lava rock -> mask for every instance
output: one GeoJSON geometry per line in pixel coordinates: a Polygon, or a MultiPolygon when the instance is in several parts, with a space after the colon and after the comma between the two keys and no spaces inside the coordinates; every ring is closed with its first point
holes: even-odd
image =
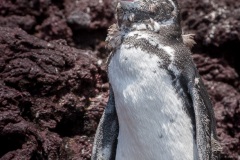
{"type": "Polygon", "coordinates": [[[240,1],[230,0],[200,0],[202,1],[196,0],[183,0],[179,1],[182,11],[183,26],[183,30],[189,32],[193,31],[196,35],[196,40],[200,42],[201,45],[219,46],[230,41],[240,41],[240,8],[240,1]]]}
{"type": "MultiPolygon", "coordinates": [[[[59,149],[63,142],[63,137],[74,137],[80,135],[85,135],[92,137],[95,132],[97,124],[106,102],[107,89],[101,86],[107,82],[106,75],[103,70],[97,63],[95,58],[91,57],[90,51],[79,50],[66,46],[66,41],[61,40],[48,42],[29,35],[21,29],[12,29],[4,27],[0,27],[0,60],[1,62],[0,71],[0,138],[1,142],[0,147],[0,156],[2,160],[13,159],[60,159],[59,149]],[[97,112],[97,116],[93,117],[97,112]]],[[[88,156],[90,152],[85,152],[88,156]]]]}
{"type": "Polygon", "coordinates": [[[233,159],[237,160],[239,155],[240,147],[240,136],[239,132],[240,126],[240,98],[239,87],[240,89],[239,80],[239,76],[235,69],[230,66],[224,60],[217,58],[212,58],[207,55],[199,54],[194,54],[193,57],[200,73],[208,90],[208,92],[212,100],[214,107],[215,114],[217,125],[217,130],[218,136],[222,146],[221,159],[233,159]]]}

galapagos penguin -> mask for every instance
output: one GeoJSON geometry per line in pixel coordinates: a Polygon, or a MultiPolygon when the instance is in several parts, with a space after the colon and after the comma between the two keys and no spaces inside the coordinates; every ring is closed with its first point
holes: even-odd
{"type": "Polygon", "coordinates": [[[110,27],[107,38],[108,48],[112,51],[108,61],[108,75],[110,86],[110,93],[108,102],[99,124],[93,145],[92,160],[198,160],[213,160],[218,159],[219,144],[217,140],[214,115],[211,103],[207,92],[191,57],[190,49],[184,43],[180,23],[179,7],[176,0],[129,0],[129,1],[119,1],[116,12],[117,23],[110,27]]]}

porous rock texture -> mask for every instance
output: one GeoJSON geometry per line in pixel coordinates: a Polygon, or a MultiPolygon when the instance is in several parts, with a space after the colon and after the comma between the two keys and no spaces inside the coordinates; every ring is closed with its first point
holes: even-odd
{"type": "Polygon", "coordinates": [[[13,29],[2,27],[0,29],[0,48],[1,56],[0,60],[1,64],[0,69],[0,132],[0,153],[1,159],[69,159],[69,157],[76,156],[80,159],[89,158],[91,151],[91,139],[93,135],[106,101],[106,85],[107,81],[106,74],[98,64],[95,58],[91,56],[90,51],[79,50],[65,45],[66,41],[58,40],[47,42],[30,35],[20,29],[13,29]],[[71,155],[74,150],[77,155],[71,155]]]}
{"type": "MultiPolygon", "coordinates": [[[[108,26],[114,22],[114,7],[117,1],[107,0],[0,0],[0,160],[17,160],[21,159],[28,160],[45,160],[49,159],[76,160],[90,160],[92,144],[96,128],[108,98],[108,86],[105,68],[105,62],[108,52],[104,49],[105,44],[104,40],[106,36],[108,26]]],[[[240,66],[238,52],[240,48],[240,16],[240,1],[232,0],[179,0],[181,8],[183,33],[196,33],[197,44],[193,49],[193,57],[210,95],[213,103],[217,122],[217,131],[222,145],[221,160],[228,159],[238,160],[240,156],[240,93],[239,76],[240,66]]]]}

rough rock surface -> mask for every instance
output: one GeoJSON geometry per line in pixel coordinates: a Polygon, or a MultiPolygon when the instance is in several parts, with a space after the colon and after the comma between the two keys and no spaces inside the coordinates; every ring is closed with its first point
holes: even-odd
{"type": "Polygon", "coordinates": [[[212,102],[214,105],[215,116],[217,121],[217,132],[222,145],[222,159],[229,159],[229,158],[237,160],[239,156],[240,146],[240,131],[239,133],[240,125],[240,95],[239,91],[240,85],[239,76],[235,69],[228,65],[228,64],[224,59],[216,58],[212,58],[206,55],[199,54],[195,54],[193,57],[195,62],[207,88],[212,100],[212,102]]]}
{"type": "Polygon", "coordinates": [[[202,1],[194,0],[182,0],[184,1],[179,1],[182,8],[183,29],[189,32],[193,31],[196,35],[196,40],[202,44],[205,45],[219,46],[223,45],[228,42],[237,41],[239,42],[240,38],[240,1],[230,0],[200,0],[202,1]]]}
{"type": "Polygon", "coordinates": [[[104,42],[106,35],[108,26],[114,21],[114,15],[113,13],[115,9],[116,0],[34,0],[30,1],[26,0],[0,0],[0,26],[15,27],[19,27],[23,29],[29,33],[34,35],[42,39],[46,40],[65,39],[69,45],[74,46],[78,48],[85,49],[90,49],[97,52],[95,53],[100,55],[99,51],[101,51],[101,54],[106,56],[104,45],[105,46],[104,42]]]}
{"type": "Polygon", "coordinates": [[[91,145],[90,140],[93,135],[104,106],[106,102],[106,90],[103,84],[107,83],[106,74],[97,63],[95,58],[91,57],[90,52],[78,50],[65,45],[66,42],[61,40],[48,42],[39,39],[29,35],[20,29],[12,29],[0,27],[0,65],[0,137],[0,159],[65,159],[69,156],[68,152],[73,148],[83,154],[76,154],[80,158],[90,158],[91,145]],[[65,146],[68,142],[71,149],[65,146]],[[83,135],[89,135],[85,138],[83,135]],[[75,147],[76,143],[79,146],[75,147]]]}
{"type": "MultiPolygon", "coordinates": [[[[108,86],[104,63],[107,53],[104,48],[107,29],[114,21],[113,11],[116,0],[25,0],[0,0],[0,38],[0,160],[24,159],[28,160],[66,159],[89,160],[91,152],[93,137],[108,97],[108,86]],[[75,48],[85,49],[80,50],[75,48]]],[[[193,57],[211,96],[217,121],[217,131],[223,147],[221,159],[229,159],[238,160],[240,156],[240,88],[239,74],[240,69],[239,56],[237,52],[240,48],[240,9],[240,1],[230,0],[179,0],[182,10],[183,28],[184,32],[196,34],[197,45],[193,49],[193,57]]]]}

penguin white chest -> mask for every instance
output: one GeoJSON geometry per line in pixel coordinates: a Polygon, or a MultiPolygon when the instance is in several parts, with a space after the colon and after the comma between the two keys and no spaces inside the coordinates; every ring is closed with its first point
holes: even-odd
{"type": "Polygon", "coordinates": [[[165,69],[160,68],[160,65],[164,63],[157,55],[147,53],[139,48],[130,49],[125,46],[121,46],[121,49],[116,52],[111,59],[108,68],[108,74],[110,83],[114,92],[115,102],[119,123],[119,131],[116,160],[196,160],[196,147],[194,139],[193,127],[190,118],[184,110],[184,104],[173,86],[171,77],[165,69]]]}

